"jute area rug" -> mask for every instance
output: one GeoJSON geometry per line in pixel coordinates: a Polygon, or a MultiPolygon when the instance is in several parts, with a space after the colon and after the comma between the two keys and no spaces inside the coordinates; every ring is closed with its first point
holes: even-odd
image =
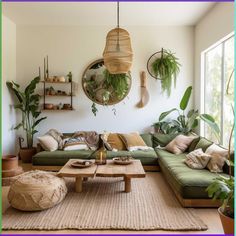
{"type": "Polygon", "coordinates": [[[9,207],[3,215],[2,224],[2,229],[29,229],[34,230],[38,229],[43,230],[76,229],[113,229],[136,230],[155,230],[159,229],[166,230],[206,230],[207,226],[202,221],[195,213],[194,209],[182,208],[160,173],[148,173],[145,179],[132,179],[132,191],[129,193],[123,193],[124,183],[121,178],[101,178],[90,179],[83,184],[83,193],[74,193],[74,180],[69,178],[66,179],[69,192],[64,201],[58,205],[50,209],[39,212],[22,212],[9,207]]]}

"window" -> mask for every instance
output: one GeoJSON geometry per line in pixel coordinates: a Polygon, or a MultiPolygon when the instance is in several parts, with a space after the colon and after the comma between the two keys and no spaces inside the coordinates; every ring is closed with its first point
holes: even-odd
{"type": "MultiPolygon", "coordinates": [[[[214,117],[221,130],[220,137],[220,143],[227,148],[229,140],[230,133],[233,123],[234,118],[232,109],[231,105],[234,105],[234,36],[231,36],[215,46],[208,50],[204,54],[204,113],[208,113],[214,117]],[[228,83],[231,76],[232,78],[230,83],[228,83]],[[226,92],[228,89],[228,93],[226,92]]],[[[217,142],[216,138],[213,131],[204,123],[204,136],[209,139],[217,142]]]]}

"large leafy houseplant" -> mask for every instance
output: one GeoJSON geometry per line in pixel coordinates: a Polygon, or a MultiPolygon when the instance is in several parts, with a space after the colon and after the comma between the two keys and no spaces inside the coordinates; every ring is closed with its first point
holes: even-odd
{"type": "Polygon", "coordinates": [[[178,74],[180,70],[180,64],[178,61],[179,59],[170,51],[162,49],[161,53],[161,57],[157,58],[152,62],[151,67],[156,79],[160,79],[161,83],[162,91],[167,93],[168,98],[169,97],[171,93],[172,82],[174,81],[174,86],[176,86],[176,79],[178,74]]]}
{"type": "Polygon", "coordinates": [[[39,110],[40,95],[39,94],[35,94],[36,85],[39,83],[40,79],[39,77],[35,77],[30,83],[25,89],[26,90],[20,90],[20,85],[12,81],[13,82],[8,82],[6,83],[8,88],[13,92],[17,99],[17,103],[13,106],[17,109],[21,111],[22,117],[21,122],[13,129],[18,129],[22,128],[25,132],[27,144],[27,148],[30,149],[33,147],[33,139],[34,135],[38,132],[36,129],[37,125],[43,120],[47,117],[43,117],[39,118],[39,117],[41,113],[39,110]]]}
{"type": "MultiPolygon", "coordinates": [[[[233,155],[231,155],[231,149],[234,130],[235,124],[235,114],[234,110],[233,105],[231,105],[233,113],[233,124],[231,128],[228,145],[228,153],[227,158],[228,156],[226,163],[228,164],[229,168],[229,177],[225,177],[221,175],[214,180],[208,187],[207,190],[209,197],[213,198],[213,200],[219,199],[220,200],[222,204],[219,210],[220,217],[221,219],[225,234],[233,234],[234,232],[234,179],[232,171],[232,167],[234,166],[234,160],[230,160],[233,155]]],[[[234,73],[234,68],[229,78],[226,88],[226,95],[234,95],[229,92],[230,83],[234,73]]]]}
{"type": "Polygon", "coordinates": [[[192,86],[189,86],[186,90],[181,100],[179,106],[179,110],[178,108],[174,108],[168,111],[161,113],[159,117],[158,122],[154,123],[153,125],[158,132],[168,134],[181,133],[186,134],[193,131],[199,124],[199,120],[201,120],[207,123],[212,129],[218,140],[219,140],[219,132],[220,132],[219,128],[214,119],[211,115],[207,114],[199,114],[198,110],[191,109],[186,114],[186,110],[191,96],[192,90],[192,86]],[[169,119],[171,120],[166,119],[168,115],[172,113],[173,112],[177,112],[178,115],[176,119],[169,119]]]}

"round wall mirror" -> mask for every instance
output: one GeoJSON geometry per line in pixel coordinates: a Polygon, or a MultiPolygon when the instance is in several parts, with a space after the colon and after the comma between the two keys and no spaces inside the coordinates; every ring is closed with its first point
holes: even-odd
{"type": "Polygon", "coordinates": [[[124,99],[128,94],[130,90],[131,86],[131,77],[130,73],[114,75],[115,74],[110,74],[104,65],[103,59],[99,59],[90,64],[86,69],[83,74],[82,81],[82,86],[85,93],[89,99],[98,104],[105,105],[113,105],[118,103],[124,99]]]}

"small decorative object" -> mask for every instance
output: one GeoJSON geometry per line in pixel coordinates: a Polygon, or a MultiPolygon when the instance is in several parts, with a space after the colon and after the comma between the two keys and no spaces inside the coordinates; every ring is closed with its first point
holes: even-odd
{"type": "Polygon", "coordinates": [[[48,117],[40,117],[41,112],[39,111],[40,105],[39,107],[40,101],[40,95],[35,93],[35,90],[37,85],[40,81],[40,76],[37,76],[37,77],[33,79],[27,87],[23,90],[20,89],[20,85],[14,82],[9,82],[9,81],[6,83],[9,90],[14,93],[15,97],[16,95],[17,103],[15,104],[15,108],[20,110],[22,114],[22,119],[20,123],[14,128],[16,129],[23,128],[27,141],[27,147],[23,148],[20,145],[20,156],[23,162],[30,162],[32,159],[32,155],[34,155],[36,151],[36,147],[33,147],[33,142],[34,134],[38,132],[36,129],[37,125],[42,121],[48,117]]]}
{"type": "Polygon", "coordinates": [[[170,51],[166,50],[162,48],[162,50],[155,53],[151,55],[151,56],[148,60],[147,65],[147,69],[149,73],[153,78],[161,80],[162,91],[167,93],[168,98],[169,97],[171,92],[172,82],[174,79],[174,85],[176,85],[176,82],[177,76],[180,70],[180,64],[178,61],[179,59],[170,51]]]}
{"type": "Polygon", "coordinates": [[[68,82],[72,82],[72,72],[69,72],[67,76],[68,78],[68,82]]]}
{"type": "Polygon", "coordinates": [[[63,104],[63,109],[71,109],[71,105],[69,104],[63,104]]]}
{"type": "Polygon", "coordinates": [[[48,57],[47,55],[45,59],[44,57],[44,80],[49,82],[53,82],[51,80],[51,78],[49,78],[49,70],[48,63],[49,65],[48,61],[48,57]]]}
{"type": "Polygon", "coordinates": [[[85,168],[89,167],[95,163],[92,161],[87,160],[85,161],[76,161],[72,163],[71,162],[71,167],[76,168],[85,168]]]}
{"type": "Polygon", "coordinates": [[[102,140],[100,138],[99,144],[99,148],[96,152],[95,158],[95,162],[97,165],[101,165],[106,164],[107,152],[107,151],[102,140]]]}
{"type": "Polygon", "coordinates": [[[128,94],[130,90],[131,86],[131,77],[130,73],[122,74],[110,74],[106,68],[105,69],[103,58],[90,64],[86,69],[83,75],[82,80],[82,86],[84,91],[88,98],[94,102],[92,106],[92,111],[95,111],[95,103],[102,105],[113,105],[118,103],[122,101],[128,94]]]}
{"type": "Polygon", "coordinates": [[[59,103],[58,108],[60,111],[63,107],[62,103],[59,103]]]}
{"type": "Polygon", "coordinates": [[[59,82],[63,82],[61,83],[66,82],[66,80],[64,76],[61,76],[57,77],[57,81],[59,82]]]}
{"type": "Polygon", "coordinates": [[[139,103],[138,102],[137,107],[142,108],[148,103],[149,99],[149,94],[146,87],[146,83],[147,77],[146,79],[146,74],[143,70],[141,73],[141,99],[139,103]]]}
{"type": "Polygon", "coordinates": [[[55,89],[51,86],[49,89],[49,95],[56,95],[56,93],[55,89]]]}
{"type": "Polygon", "coordinates": [[[106,39],[106,45],[103,54],[104,64],[108,71],[112,74],[124,74],[129,72],[132,65],[133,54],[131,44],[129,33],[124,29],[120,28],[119,23],[119,0],[117,3],[117,27],[108,32],[106,39]]]}
{"type": "Polygon", "coordinates": [[[53,82],[58,82],[58,76],[54,76],[53,78],[53,82]]]}
{"type": "Polygon", "coordinates": [[[45,109],[53,109],[54,107],[55,106],[51,103],[45,103],[45,109]]]}
{"type": "Polygon", "coordinates": [[[46,95],[50,95],[50,88],[46,88],[45,91],[46,95]]]}
{"type": "Polygon", "coordinates": [[[129,156],[125,156],[127,157],[117,157],[113,158],[114,163],[116,164],[123,165],[127,165],[132,163],[133,158],[129,156]]]}

